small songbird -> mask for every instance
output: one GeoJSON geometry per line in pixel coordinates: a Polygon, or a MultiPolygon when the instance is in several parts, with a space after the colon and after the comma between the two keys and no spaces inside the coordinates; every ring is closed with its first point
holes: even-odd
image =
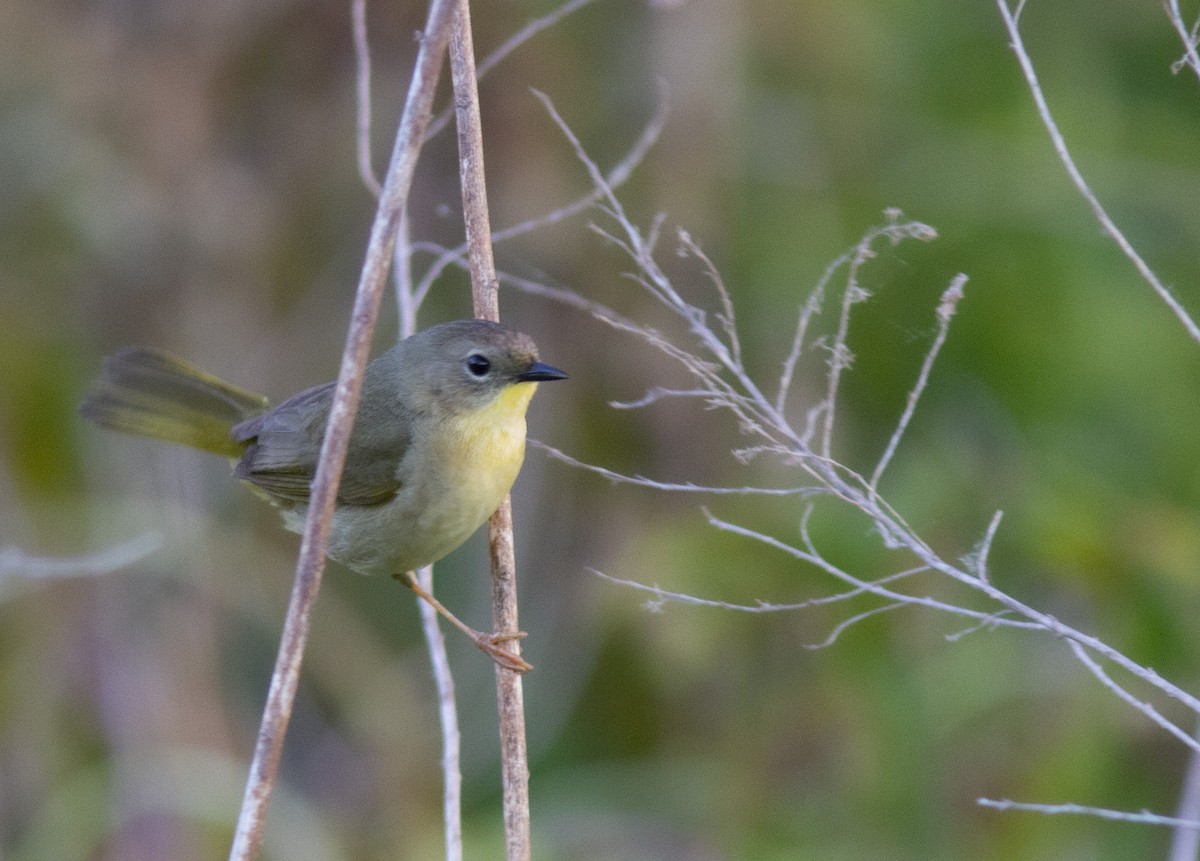
{"type": "MultiPolygon", "coordinates": [[[[507,662],[516,656],[496,647],[494,639],[466,627],[418,586],[412,571],[442,558],[463,543],[495,511],[511,487],[523,462],[526,434],[525,412],[539,382],[565,379],[567,374],[540,361],[536,346],[527,335],[485,320],[462,320],[434,326],[397,343],[367,366],[330,532],[327,556],[360,573],[393,575],[414,589],[498,660],[507,662]]],[[[308,389],[272,408],[267,399],[228,384],[168,354],[145,348],[128,348],[106,358],[101,376],[93,382],[80,410],[87,419],[109,429],[185,445],[234,459],[234,473],[281,509],[286,528],[301,533],[333,395],[334,382],[308,389]]]]}

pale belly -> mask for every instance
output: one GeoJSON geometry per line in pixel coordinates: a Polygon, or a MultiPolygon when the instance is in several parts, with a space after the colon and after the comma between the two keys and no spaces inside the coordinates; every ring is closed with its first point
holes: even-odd
{"type": "MultiPolygon", "coordinates": [[[[524,457],[525,427],[523,408],[519,418],[487,423],[484,433],[477,430],[488,417],[455,427],[429,451],[411,453],[400,466],[401,490],[393,500],[377,506],[338,506],[332,523],[327,556],[362,574],[398,575],[437,561],[466,541],[496,510],[514,482],[524,457]]],[[[306,506],[284,512],[285,525],[293,531],[302,532],[306,506]]]]}

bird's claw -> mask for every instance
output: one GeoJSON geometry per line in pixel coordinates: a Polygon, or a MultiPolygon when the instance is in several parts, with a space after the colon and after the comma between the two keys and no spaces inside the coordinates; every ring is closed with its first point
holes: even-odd
{"type": "Polygon", "coordinates": [[[508,650],[503,645],[523,638],[528,635],[524,632],[519,632],[500,634],[488,634],[481,632],[475,632],[474,641],[478,647],[492,658],[498,666],[511,671],[522,674],[532,669],[532,665],[515,653],[508,650]]]}

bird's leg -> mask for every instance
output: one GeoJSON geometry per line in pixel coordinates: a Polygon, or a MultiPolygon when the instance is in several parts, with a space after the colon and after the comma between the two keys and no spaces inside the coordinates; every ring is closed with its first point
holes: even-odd
{"type": "Polygon", "coordinates": [[[532,666],[517,654],[506,649],[501,644],[526,637],[525,631],[512,634],[490,634],[475,630],[460,620],[429,592],[419,585],[415,571],[393,576],[410,589],[420,598],[425,601],[441,616],[469,637],[475,645],[490,656],[499,666],[515,672],[522,673],[532,670],[532,666]]]}

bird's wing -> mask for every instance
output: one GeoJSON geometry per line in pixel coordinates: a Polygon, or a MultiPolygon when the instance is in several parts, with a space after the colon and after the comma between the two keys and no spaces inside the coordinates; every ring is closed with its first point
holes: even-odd
{"type": "MultiPolygon", "coordinates": [[[[330,383],[300,393],[267,413],[238,425],[233,430],[234,439],[249,443],[246,452],[235,468],[235,474],[273,496],[287,501],[308,502],[335,386],[330,383]]],[[[408,448],[409,441],[405,423],[387,415],[386,405],[363,404],[359,411],[337,497],[339,504],[370,506],[383,503],[394,497],[402,485],[397,476],[398,465],[408,448]],[[364,426],[372,429],[366,440],[360,431],[364,426]]]]}

